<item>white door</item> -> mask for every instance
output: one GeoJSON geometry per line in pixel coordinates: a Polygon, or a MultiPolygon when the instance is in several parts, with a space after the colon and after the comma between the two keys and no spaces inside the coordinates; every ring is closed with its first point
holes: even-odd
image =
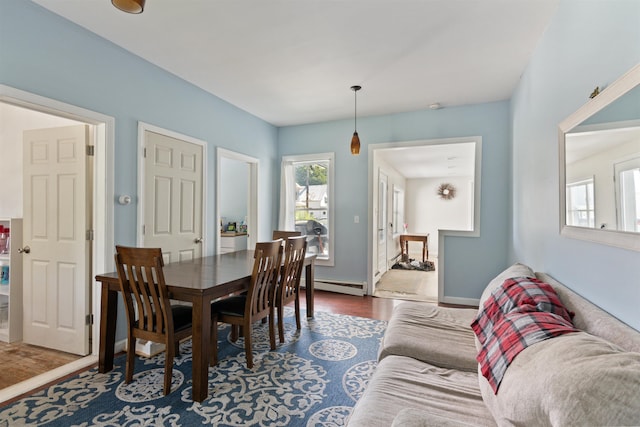
{"type": "Polygon", "coordinates": [[[23,166],[24,205],[23,274],[23,332],[24,342],[76,354],[85,355],[90,352],[89,339],[90,326],[87,320],[90,309],[90,288],[91,284],[90,257],[91,246],[87,236],[90,225],[91,182],[89,176],[91,156],[87,156],[87,147],[90,141],[88,125],[78,125],[56,128],[24,131],[23,166]]]}
{"type": "Polygon", "coordinates": [[[378,186],[378,196],[377,219],[377,271],[376,275],[378,278],[387,271],[387,204],[388,176],[381,170],[379,171],[378,186]]]}
{"type": "Polygon", "coordinates": [[[158,247],[162,248],[165,263],[202,257],[202,249],[203,166],[203,146],[147,130],[145,134],[144,181],[144,201],[143,246],[148,247],[158,247]]]}

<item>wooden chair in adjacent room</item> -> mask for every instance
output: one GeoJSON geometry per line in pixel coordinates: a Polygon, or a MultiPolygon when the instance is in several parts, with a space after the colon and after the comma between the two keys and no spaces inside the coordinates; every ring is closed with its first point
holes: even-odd
{"type": "Polygon", "coordinates": [[[275,310],[273,303],[282,259],[282,240],[279,239],[271,242],[256,242],[253,269],[249,289],[245,294],[233,296],[212,303],[211,347],[212,347],[210,362],[212,366],[216,365],[218,352],[217,346],[218,322],[227,323],[232,325],[231,341],[237,340],[239,327],[242,327],[245,347],[247,366],[250,370],[253,366],[251,332],[253,323],[264,318],[268,318],[270,341],[270,348],[274,351],[276,347],[274,318],[275,310]]]}
{"type": "Polygon", "coordinates": [[[281,239],[285,240],[288,238],[293,237],[297,237],[302,235],[300,231],[289,231],[277,230],[273,230],[273,234],[272,236],[273,240],[281,239]]]}
{"type": "Polygon", "coordinates": [[[280,342],[284,344],[284,325],[283,318],[284,306],[294,301],[295,313],[295,317],[297,330],[301,330],[299,290],[302,272],[305,258],[307,243],[305,235],[298,237],[291,237],[286,240],[285,245],[284,264],[282,268],[276,292],[275,303],[277,311],[279,338],[280,342]]]}
{"type": "Polygon", "coordinates": [[[165,344],[165,360],[164,389],[165,396],[171,392],[173,361],[174,357],[179,354],[179,341],[192,335],[192,310],[190,306],[178,305],[174,306],[170,305],[170,298],[163,274],[163,260],[160,248],[139,248],[116,246],[115,260],[122,294],[124,299],[127,322],[127,350],[125,376],[125,383],[130,383],[133,377],[136,342],[137,338],[165,344]]]}

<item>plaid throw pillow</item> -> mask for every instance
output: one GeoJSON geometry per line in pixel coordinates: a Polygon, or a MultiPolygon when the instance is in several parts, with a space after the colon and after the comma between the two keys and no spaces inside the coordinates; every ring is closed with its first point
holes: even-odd
{"type": "Polygon", "coordinates": [[[565,333],[577,332],[572,323],[573,314],[565,308],[556,293],[550,285],[534,278],[519,277],[505,280],[501,287],[496,288],[485,302],[477,318],[470,324],[482,347],[477,356],[483,374],[496,394],[508,366],[517,355],[528,346],[565,333]]]}

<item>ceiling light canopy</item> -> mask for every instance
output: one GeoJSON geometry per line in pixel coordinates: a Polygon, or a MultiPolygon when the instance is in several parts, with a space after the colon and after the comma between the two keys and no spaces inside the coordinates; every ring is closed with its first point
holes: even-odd
{"type": "Polygon", "coordinates": [[[117,8],[125,12],[135,14],[139,14],[143,12],[145,3],[146,0],[112,0],[112,4],[117,8]]]}
{"type": "Polygon", "coordinates": [[[355,86],[351,86],[351,90],[354,91],[354,131],[351,142],[351,147],[350,145],[352,155],[358,155],[360,150],[360,140],[357,131],[357,93],[362,87],[358,85],[353,85],[355,86]]]}

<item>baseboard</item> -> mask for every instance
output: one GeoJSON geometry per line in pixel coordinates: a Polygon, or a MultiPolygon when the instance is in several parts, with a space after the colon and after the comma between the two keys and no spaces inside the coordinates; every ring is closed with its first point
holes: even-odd
{"type": "Polygon", "coordinates": [[[460,305],[464,305],[468,306],[477,307],[479,306],[479,299],[468,298],[452,297],[445,296],[441,302],[443,303],[460,305]]]}
{"type": "MultiPolygon", "coordinates": [[[[363,296],[364,292],[365,282],[359,282],[341,281],[329,279],[316,279],[314,282],[314,289],[345,294],[359,296],[363,296]]],[[[301,287],[304,287],[304,280],[301,280],[301,287]]]]}

